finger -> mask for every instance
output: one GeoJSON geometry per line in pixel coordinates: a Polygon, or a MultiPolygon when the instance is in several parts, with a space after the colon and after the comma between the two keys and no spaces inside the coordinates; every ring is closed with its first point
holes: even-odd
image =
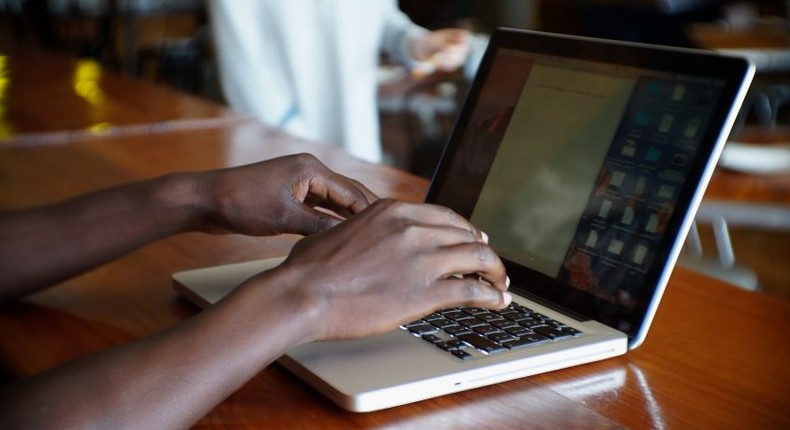
{"type": "Polygon", "coordinates": [[[322,206],[334,211],[342,215],[347,216],[361,212],[371,204],[379,199],[377,195],[359,182],[328,170],[325,177],[316,178],[310,181],[306,203],[309,199],[310,206],[322,206]]]}
{"type": "Polygon", "coordinates": [[[421,203],[418,204],[402,202],[391,200],[386,200],[378,205],[380,209],[389,212],[390,216],[401,219],[404,224],[412,223],[416,225],[443,227],[453,227],[469,231],[482,240],[483,234],[468,221],[458,214],[447,207],[437,205],[421,203]]]}
{"type": "Polygon", "coordinates": [[[364,194],[370,203],[372,203],[380,199],[380,197],[376,193],[371,190],[358,180],[348,177],[343,176],[346,180],[350,182],[364,194]]]}
{"type": "Polygon", "coordinates": [[[298,234],[306,236],[325,231],[335,226],[344,220],[326,212],[324,212],[302,204],[296,204],[293,211],[289,215],[289,224],[291,228],[283,233],[289,233],[298,234]]]}
{"type": "Polygon", "coordinates": [[[331,212],[345,219],[349,218],[354,215],[351,211],[344,207],[339,206],[332,203],[331,202],[319,201],[316,199],[311,198],[307,198],[304,203],[306,206],[314,208],[318,210],[322,210],[331,212]]]}
{"type": "Polygon", "coordinates": [[[488,283],[495,289],[503,291],[508,288],[508,282],[506,272],[503,264],[491,247],[479,242],[474,243],[465,243],[444,247],[436,257],[440,261],[436,262],[434,267],[441,267],[442,277],[448,277],[459,274],[475,274],[488,283]]]}
{"type": "Polygon", "coordinates": [[[438,281],[430,291],[428,299],[434,303],[439,307],[464,306],[482,307],[492,309],[500,309],[506,307],[512,302],[512,298],[511,294],[505,291],[498,290],[484,283],[472,278],[449,278],[438,281]]]}
{"type": "Polygon", "coordinates": [[[403,226],[399,234],[403,235],[403,240],[415,249],[420,249],[424,250],[428,253],[433,253],[439,255],[446,249],[462,244],[485,243],[483,239],[476,232],[466,229],[449,226],[430,226],[426,225],[412,224],[413,225],[403,226]]]}
{"type": "Polygon", "coordinates": [[[343,177],[343,179],[349,181],[351,185],[358,188],[360,192],[362,192],[369,203],[366,205],[361,205],[353,206],[350,208],[342,206],[334,202],[318,196],[308,194],[307,198],[305,200],[305,204],[312,207],[319,207],[330,210],[344,218],[348,218],[358,213],[367,208],[371,204],[381,199],[380,197],[371,191],[361,183],[351,178],[343,177]]]}

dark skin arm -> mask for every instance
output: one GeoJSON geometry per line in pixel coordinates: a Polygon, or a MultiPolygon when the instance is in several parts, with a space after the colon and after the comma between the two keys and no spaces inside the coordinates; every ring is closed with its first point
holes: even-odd
{"type": "Polygon", "coordinates": [[[293,233],[307,235],[322,231],[338,223],[342,220],[315,210],[316,206],[332,209],[344,217],[359,212],[377,199],[376,195],[357,182],[329,170],[312,156],[299,155],[236,168],[197,173],[180,173],[111,188],[43,207],[0,215],[0,301],[29,294],[110,261],[151,242],[182,232],[199,231],[214,233],[236,233],[259,236],[293,233]]]}
{"type": "MultiPolygon", "coordinates": [[[[479,231],[461,217],[444,207],[379,200],[361,185],[328,171],[311,157],[284,158],[243,168],[180,176],[176,175],[134,185],[131,190],[122,187],[54,207],[62,214],[61,229],[82,227],[81,237],[93,237],[96,242],[81,247],[69,233],[59,233],[89,256],[70,258],[81,268],[101,263],[108,249],[117,255],[158,238],[182,231],[237,232],[249,234],[316,233],[298,242],[282,266],[249,279],[223,301],[179,325],[158,334],[78,360],[0,390],[0,428],[187,428],[288,349],[315,340],[347,339],[381,333],[444,306],[467,305],[501,308],[509,302],[504,268],[479,231]],[[152,219],[140,227],[132,225],[118,240],[122,245],[102,245],[100,232],[110,228],[97,221],[109,217],[114,232],[126,217],[127,210],[152,219]],[[310,208],[316,202],[351,217],[346,223],[310,208]],[[151,202],[181,202],[166,211],[151,202]],[[292,215],[276,217],[274,209],[292,215]],[[270,182],[279,175],[289,180],[270,182]],[[86,224],[68,217],[91,220],[86,224]],[[475,274],[459,279],[456,274],[475,274]],[[395,289],[391,279],[400,279],[395,289]]],[[[45,281],[20,270],[14,279],[28,283],[25,292],[34,290],[45,281]]],[[[77,273],[73,265],[59,263],[54,266],[64,273],[77,273]]],[[[53,233],[59,229],[35,218],[28,227],[41,223],[53,233]]],[[[9,231],[7,218],[0,222],[0,231],[5,235],[9,231]]]]}

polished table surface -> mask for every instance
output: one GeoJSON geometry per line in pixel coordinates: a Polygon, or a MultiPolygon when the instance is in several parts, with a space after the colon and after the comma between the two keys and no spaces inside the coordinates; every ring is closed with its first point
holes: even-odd
{"type": "Polygon", "coordinates": [[[231,123],[240,119],[240,115],[223,106],[158,85],[145,82],[102,68],[96,61],[34,50],[26,52],[14,52],[12,56],[0,53],[0,145],[9,140],[39,143],[58,143],[87,137],[136,133],[154,129],[209,127],[231,123]]]}
{"type": "MultiPolygon", "coordinates": [[[[620,357],[372,413],[358,414],[341,410],[275,363],[269,367],[199,421],[197,428],[633,428],[790,429],[790,341],[790,302],[764,294],[745,291],[678,267],[674,273],[651,330],[643,346],[620,357]]],[[[54,288],[0,308],[0,366],[8,378],[24,377],[86,354],[148,335],[182,321],[198,311],[173,291],[170,278],[174,271],[273,256],[288,252],[297,237],[252,238],[232,235],[215,236],[193,233],[165,239],[54,288]]],[[[7,210],[41,204],[106,186],[180,170],[196,170],[243,164],[288,153],[310,151],[336,170],[365,182],[378,194],[419,202],[427,188],[427,181],[390,168],[362,163],[330,147],[303,142],[250,121],[215,128],[124,135],[78,140],[63,145],[19,144],[0,147],[0,209],[7,210]]]]}

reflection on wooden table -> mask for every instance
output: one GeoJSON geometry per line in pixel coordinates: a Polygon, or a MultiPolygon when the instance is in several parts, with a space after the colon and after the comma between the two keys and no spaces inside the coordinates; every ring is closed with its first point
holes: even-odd
{"type": "Polygon", "coordinates": [[[104,69],[95,61],[51,53],[33,51],[10,56],[0,53],[0,145],[5,141],[59,142],[91,135],[145,130],[154,127],[171,127],[180,123],[205,127],[209,124],[225,123],[240,117],[226,107],[158,85],[142,81],[104,69]]]}

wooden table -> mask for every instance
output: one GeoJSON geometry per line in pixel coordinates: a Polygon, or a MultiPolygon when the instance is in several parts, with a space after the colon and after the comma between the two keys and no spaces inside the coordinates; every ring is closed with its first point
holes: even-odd
{"type": "Polygon", "coordinates": [[[31,51],[23,53],[16,52],[11,56],[0,53],[0,146],[16,143],[62,143],[80,139],[175,129],[216,127],[247,119],[220,105],[161,86],[138,80],[102,68],[94,61],[46,52],[31,51]]]}
{"type": "MultiPolygon", "coordinates": [[[[682,269],[676,269],[645,345],[621,357],[368,414],[356,414],[341,410],[279,366],[273,364],[207,415],[196,428],[432,428],[652,428],[771,429],[790,428],[790,341],[790,302],[766,295],[744,291],[682,269]]],[[[196,233],[171,237],[23,301],[0,308],[0,366],[10,378],[24,377],[83,355],[154,333],[183,320],[198,311],[172,291],[170,275],[179,270],[273,256],[288,252],[296,237],[252,238],[237,236],[212,236],[196,233]]],[[[427,181],[390,168],[362,163],[332,148],[305,143],[252,122],[241,122],[222,127],[77,140],[67,145],[17,145],[0,148],[0,208],[4,210],[37,205],[106,186],[178,170],[205,169],[243,164],[291,152],[310,151],[339,172],[358,178],[379,194],[414,201],[422,200],[427,181]]]]}

